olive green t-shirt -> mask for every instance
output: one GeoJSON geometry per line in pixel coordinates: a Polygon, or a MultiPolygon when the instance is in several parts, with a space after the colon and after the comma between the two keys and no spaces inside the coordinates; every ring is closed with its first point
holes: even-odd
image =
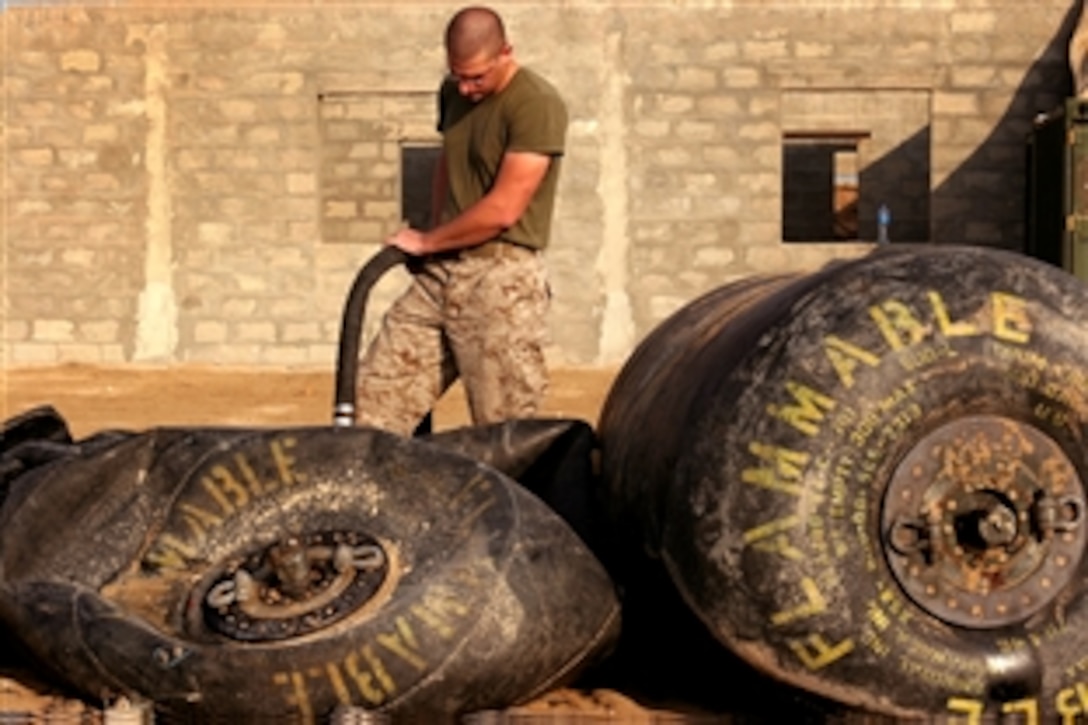
{"type": "Polygon", "coordinates": [[[568,117],[565,105],[555,88],[541,76],[525,67],[520,67],[503,90],[476,103],[458,94],[456,83],[446,80],[440,89],[438,130],[443,134],[443,146],[448,172],[448,194],[443,214],[444,221],[454,217],[481,199],[491,189],[496,179],[505,152],[533,152],[552,156],[552,161],[541,184],[521,218],[497,237],[501,240],[543,250],[548,243],[561,158],[564,151],[568,117]]]}

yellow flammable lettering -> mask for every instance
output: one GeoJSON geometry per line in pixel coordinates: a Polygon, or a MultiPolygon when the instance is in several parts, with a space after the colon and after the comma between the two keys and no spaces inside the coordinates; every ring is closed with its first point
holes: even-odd
{"type": "Polygon", "coordinates": [[[448,621],[438,613],[431,611],[423,605],[418,603],[412,605],[411,610],[412,614],[428,628],[440,637],[445,640],[452,638],[455,633],[454,629],[448,621]]]}
{"type": "Polygon", "coordinates": [[[250,496],[246,489],[225,466],[217,465],[211,469],[211,477],[203,477],[201,483],[204,488],[220,506],[225,514],[229,515],[249,504],[250,496]]]}
{"type": "MultiPolygon", "coordinates": [[[[437,586],[423,593],[422,605],[433,614],[446,619],[452,617],[463,618],[472,612],[470,607],[465,604],[452,592],[437,586]]],[[[479,580],[473,577],[470,572],[464,572],[459,575],[467,585],[478,585],[479,580]]]]}
{"type": "Polygon", "coordinates": [[[849,389],[855,384],[854,372],[860,363],[873,367],[879,366],[880,359],[877,355],[833,335],[824,338],[824,348],[825,354],[844,386],[849,389]]]}
{"type": "Polygon", "coordinates": [[[952,321],[946,305],[939,292],[932,290],[926,293],[933,310],[936,321],[941,332],[945,337],[966,337],[980,334],[979,328],[973,323],[962,321],[952,321]]]}
{"type": "MultiPolygon", "coordinates": [[[[246,457],[241,453],[237,453],[234,458],[235,464],[240,473],[248,486],[253,496],[260,496],[266,492],[266,487],[259,479],[246,457]]],[[[273,490],[277,487],[273,484],[268,487],[268,490],[273,490]]]]}
{"type": "Polygon", "coordinates": [[[928,333],[928,328],[917,319],[910,308],[901,302],[894,300],[889,300],[869,308],[869,313],[888,344],[894,350],[898,350],[904,347],[915,344],[923,340],[928,333]]]}
{"type": "MultiPolygon", "coordinates": [[[[344,669],[364,699],[374,705],[379,705],[387,699],[385,694],[376,682],[376,673],[367,668],[361,668],[358,653],[350,652],[344,660],[344,669]]],[[[375,657],[368,644],[365,653],[369,662],[375,657]]],[[[387,674],[383,675],[388,678],[387,674]]]]}
{"type": "Polygon", "coordinates": [[[891,621],[887,613],[874,602],[870,602],[868,609],[868,618],[878,631],[885,632],[890,625],[891,621]]]}
{"type": "Polygon", "coordinates": [[[1002,713],[1010,714],[1015,713],[1021,713],[1025,716],[1023,722],[1027,725],[1038,725],[1039,719],[1039,711],[1037,699],[1031,698],[1027,698],[1019,700],[1007,702],[1002,705],[1002,713]]]}
{"type": "Polygon", "coordinates": [[[154,549],[171,548],[191,559],[197,556],[197,547],[206,541],[208,528],[214,528],[222,523],[222,519],[194,505],[182,503],[178,507],[182,514],[183,521],[189,532],[189,536],[184,540],[176,536],[165,534],[159,537],[154,549]]]}
{"type": "Polygon", "coordinates": [[[281,480],[284,486],[290,486],[296,483],[304,483],[306,478],[295,470],[296,459],[288,452],[297,445],[297,440],[293,438],[285,438],[271,441],[270,450],[281,480]]]}
{"type": "Polygon", "coordinates": [[[802,495],[804,489],[798,482],[805,467],[810,461],[810,454],[754,441],[749,444],[749,452],[770,465],[749,468],[742,471],[741,477],[744,482],[796,496],[802,495]]]}
{"type": "Polygon", "coordinates": [[[745,543],[759,550],[775,553],[792,560],[800,560],[804,559],[804,553],[792,545],[786,532],[790,529],[798,526],[801,522],[800,516],[795,515],[769,522],[745,531],[742,536],[745,543]]]}
{"type": "Polygon", "coordinates": [[[352,697],[345,680],[339,668],[335,662],[330,662],[325,665],[325,673],[334,690],[338,701],[345,705],[352,705],[352,697]]]}
{"type": "Polygon", "coordinates": [[[833,409],[836,404],[835,400],[805,385],[792,381],[787,381],[785,385],[787,391],[796,401],[797,405],[780,405],[770,404],[766,408],[769,414],[791,425],[806,435],[813,436],[817,434],[827,412],[833,409]]]}
{"type": "Polygon", "coordinates": [[[1062,716],[1062,725],[1071,725],[1078,722],[1078,716],[1088,711],[1088,685],[1082,682],[1078,682],[1074,686],[1066,688],[1058,692],[1055,699],[1057,713],[1062,716]]]}
{"type": "MultiPolygon", "coordinates": [[[[354,692],[358,692],[366,702],[373,706],[381,705],[397,692],[398,686],[382,658],[381,653],[386,652],[423,673],[429,668],[421,643],[407,615],[400,615],[394,620],[392,630],[376,635],[374,643],[368,643],[351,651],[340,661],[332,661],[305,671],[310,679],[326,681],[340,703],[349,704],[356,702],[354,692]]],[[[411,606],[411,615],[428,630],[447,640],[454,636],[451,618],[463,618],[472,612],[470,608],[456,600],[453,595],[436,587],[425,592],[421,602],[411,606]]],[[[294,687],[288,702],[293,706],[311,711],[305,678],[299,673],[286,672],[275,675],[276,684],[294,687]]]]}
{"type": "Polygon", "coordinates": [[[809,577],[803,577],[800,582],[801,587],[806,599],[804,603],[792,609],[776,612],[771,615],[771,624],[778,626],[816,615],[827,610],[827,603],[814,580],[809,577]]]}
{"type": "Polygon", "coordinates": [[[807,669],[814,671],[821,669],[849,654],[854,648],[854,642],[850,637],[833,644],[829,644],[822,634],[817,633],[810,635],[804,639],[791,639],[786,641],[789,647],[807,669]]]}
{"type": "Polygon", "coordinates": [[[436,587],[425,592],[421,602],[412,605],[410,611],[425,628],[433,632],[442,639],[449,640],[454,636],[455,632],[453,619],[462,619],[470,612],[469,608],[459,601],[452,593],[446,592],[436,587]]]}
{"type": "Polygon", "coordinates": [[[183,514],[187,524],[194,535],[199,540],[203,540],[207,529],[213,529],[219,526],[223,523],[223,519],[212,513],[195,505],[188,503],[179,503],[178,508],[183,514]]]}
{"type": "MultiPolygon", "coordinates": [[[[907,305],[897,300],[887,300],[869,308],[868,312],[884,339],[892,350],[900,350],[923,341],[931,332],[929,325],[923,324],[907,305]]],[[[991,292],[989,300],[991,332],[995,338],[1008,342],[1023,345],[1029,341],[1034,328],[1028,311],[1028,301],[1018,296],[1003,292],[991,292]]],[[[976,323],[963,320],[952,320],[948,307],[940,292],[929,289],[927,296],[938,332],[947,338],[977,336],[984,332],[976,323]]],[[[846,371],[851,372],[860,363],[869,362],[865,355],[873,353],[858,348],[854,350],[839,350],[845,358],[846,371]]],[[[835,367],[843,382],[849,386],[848,378],[844,378],[841,369],[835,367]]]]}
{"type": "MultiPolygon", "coordinates": [[[[211,478],[204,476],[200,482],[202,487],[216,502],[224,515],[228,516],[234,513],[235,509],[230,500],[211,478]]],[[[220,465],[215,468],[222,468],[220,465]]]]}
{"type": "Polygon", "coordinates": [[[1073,725],[1077,720],[1077,716],[1083,712],[1082,705],[1084,700],[1078,697],[1078,693],[1076,687],[1069,687],[1063,689],[1058,692],[1055,698],[1055,707],[1057,714],[1061,716],[1061,721],[1062,725],[1073,725]]]}
{"type": "Polygon", "coordinates": [[[185,568],[187,560],[196,558],[198,551],[184,541],[171,534],[164,534],[157,540],[155,545],[145,558],[148,564],[165,568],[178,569],[185,568]]]}
{"type": "Polygon", "coordinates": [[[367,662],[381,686],[391,695],[395,693],[397,689],[396,684],[386,669],[382,661],[373,650],[372,646],[368,644],[362,648],[362,653],[364,658],[367,662]]]}
{"type": "Polygon", "coordinates": [[[996,338],[1017,344],[1025,344],[1030,341],[1031,334],[1033,329],[1031,320],[1027,313],[1027,301],[1022,298],[1009,294],[995,291],[991,296],[993,311],[994,324],[993,333],[996,338]]]}
{"type": "Polygon", "coordinates": [[[285,696],[286,702],[289,708],[294,708],[298,710],[301,722],[307,724],[315,722],[315,718],[307,687],[302,673],[296,672],[281,672],[273,675],[273,683],[281,687],[288,687],[289,691],[285,696]]]}
{"type": "Polygon", "coordinates": [[[1088,711],[1088,685],[1082,682],[1079,682],[1074,685],[1078,698],[1080,701],[1082,711],[1088,711]]]}
{"type": "Polygon", "coordinates": [[[965,725],[980,725],[984,708],[984,702],[972,698],[954,697],[950,697],[946,703],[946,707],[949,712],[965,715],[964,719],[954,721],[965,725]]]}
{"type": "Polygon", "coordinates": [[[378,634],[376,638],[380,645],[414,667],[421,672],[427,670],[427,661],[419,654],[420,647],[417,639],[407,620],[402,615],[395,620],[396,631],[388,634],[378,634]]]}

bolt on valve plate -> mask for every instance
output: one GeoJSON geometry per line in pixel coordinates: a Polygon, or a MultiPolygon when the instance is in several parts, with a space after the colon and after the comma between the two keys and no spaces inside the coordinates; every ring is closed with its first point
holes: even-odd
{"type": "Polygon", "coordinates": [[[209,628],[233,639],[252,642],[280,640],[305,634],[340,621],[372,599],[389,573],[389,557],[376,539],[357,532],[319,532],[301,537],[293,537],[268,547],[232,564],[211,585],[202,596],[203,618],[209,628]]]}
{"type": "Polygon", "coordinates": [[[1085,543],[1085,490],[1070,460],[1053,440],[1031,425],[996,415],[967,416],[938,428],[919,441],[897,467],[885,492],[881,522],[882,545],[890,568],[903,589],[918,606],[949,624],[980,629],[1001,627],[1024,619],[1043,608],[1069,583],[1078,567],[1085,543]]]}

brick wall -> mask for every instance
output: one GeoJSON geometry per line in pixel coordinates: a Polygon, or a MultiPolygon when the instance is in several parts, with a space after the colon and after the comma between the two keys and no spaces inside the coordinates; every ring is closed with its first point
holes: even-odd
{"type": "MultiPolygon", "coordinates": [[[[294,6],[252,2],[226,5],[13,7],[4,11],[4,151],[3,363],[8,366],[62,362],[204,362],[332,367],[344,296],[358,267],[403,216],[402,153],[435,142],[432,92],[444,68],[440,32],[457,3],[314,3],[294,6]]],[[[816,3],[730,2],[553,2],[501,4],[519,58],[554,80],[569,101],[572,123],[549,262],[554,292],[552,357],[558,364],[620,361],[651,327],[682,304],[717,284],[751,274],[815,268],[830,258],[867,252],[875,235],[875,208],[884,201],[893,208],[892,238],[1020,248],[1023,240],[1024,140],[1036,111],[1049,110],[1071,91],[1064,53],[1075,9],[1058,0],[816,3]],[[858,240],[783,242],[784,133],[858,132],[858,240]]],[[[382,283],[373,308],[375,316],[405,281],[397,274],[382,283]]]]}

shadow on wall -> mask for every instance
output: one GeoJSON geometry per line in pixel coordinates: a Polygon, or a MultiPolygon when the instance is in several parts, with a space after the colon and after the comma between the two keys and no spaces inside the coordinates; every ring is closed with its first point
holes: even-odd
{"type": "Polygon", "coordinates": [[[931,194],[930,186],[931,128],[928,124],[876,161],[868,165],[860,174],[860,187],[863,192],[858,202],[859,238],[873,240],[878,239],[878,208],[887,203],[892,210],[891,239],[897,242],[924,242],[930,239],[931,194]]]}
{"type": "Polygon", "coordinates": [[[860,238],[875,238],[875,207],[886,198],[893,211],[892,242],[930,241],[947,244],[969,243],[1024,251],[1026,237],[1024,207],[1027,182],[1026,145],[1036,115],[1054,110],[1073,92],[1073,80],[1068,61],[1068,48],[1077,26],[1085,0],[1075,0],[1050,41],[1023,75],[1010,103],[984,139],[965,160],[929,191],[931,172],[931,129],[928,125],[871,164],[862,172],[861,187],[865,191],[860,212],[860,238]]]}

